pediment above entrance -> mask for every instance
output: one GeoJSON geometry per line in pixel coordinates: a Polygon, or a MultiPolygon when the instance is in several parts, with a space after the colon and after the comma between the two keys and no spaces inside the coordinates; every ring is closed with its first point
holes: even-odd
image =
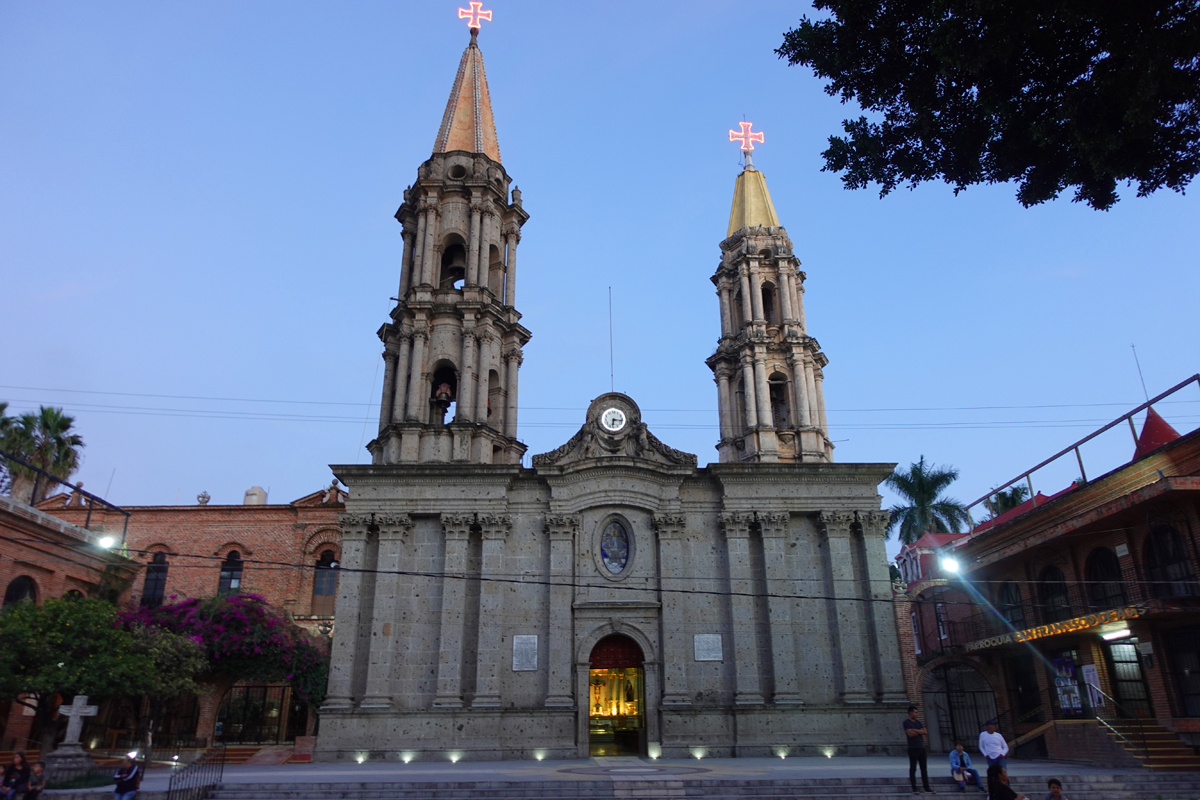
{"type": "Polygon", "coordinates": [[[578,465],[594,465],[606,459],[615,458],[634,459],[665,467],[695,468],[698,464],[696,455],[673,449],[656,438],[642,421],[640,410],[635,402],[625,394],[612,392],[599,396],[590,404],[584,425],[568,442],[553,451],[532,456],[534,468],[553,467],[563,468],[578,465]]]}

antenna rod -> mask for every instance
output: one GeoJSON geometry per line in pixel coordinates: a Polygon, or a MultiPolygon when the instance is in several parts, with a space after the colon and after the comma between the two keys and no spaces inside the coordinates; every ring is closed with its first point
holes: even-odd
{"type": "Polygon", "coordinates": [[[615,374],[613,348],[613,333],[612,310],[612,289],[608,286],[609,312],[610,346],[610,391],[615,391],[615,374]]]}
{"type": "Polygon", "coordinates": [[[1132,349],[1140,380],[1142,385],[1145,398],[1148,403],[1149,399],[1148,393],[1140,365],[1140,361],[1138,358],[1136,351],[1136,345],[1131,344],[1131,349],[1132,349]]]}

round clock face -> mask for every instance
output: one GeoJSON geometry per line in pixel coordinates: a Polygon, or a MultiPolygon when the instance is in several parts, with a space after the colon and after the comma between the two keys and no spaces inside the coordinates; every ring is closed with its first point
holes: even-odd
{"type": "Polygon", "coordinates": [[[607,431],[615,433],[621,430],[626,424],[626,416],[624,412],[617,408],[609,408],[604,411],[600,418],[600,423],[607,431]]]}

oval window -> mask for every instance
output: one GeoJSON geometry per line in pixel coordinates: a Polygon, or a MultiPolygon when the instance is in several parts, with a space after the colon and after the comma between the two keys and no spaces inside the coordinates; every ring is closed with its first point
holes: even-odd
{"type": "Polygon", "coordinates": [[[611,521],[606,527],[602,535],[600,545],[602,561],[607,569],[614,574],[620,574],[626,567],[629,559],[630,541],[629,534],[619,522],[611,521]]]}

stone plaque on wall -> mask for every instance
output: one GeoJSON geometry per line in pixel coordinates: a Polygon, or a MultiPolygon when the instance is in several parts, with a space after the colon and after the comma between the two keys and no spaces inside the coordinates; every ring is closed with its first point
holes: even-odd
{"type": "Polygon", "coordinates": [[[537,670],[538,639],[537,635],[513,635],[513,644],[512,671],[533,671],[537,670]]]}
{"type": "Polygon", "coordinates": [[[694,634],[694,657],[696,661],[723,661],[722,644],[722,638],[720,634],[694,634]]]}

